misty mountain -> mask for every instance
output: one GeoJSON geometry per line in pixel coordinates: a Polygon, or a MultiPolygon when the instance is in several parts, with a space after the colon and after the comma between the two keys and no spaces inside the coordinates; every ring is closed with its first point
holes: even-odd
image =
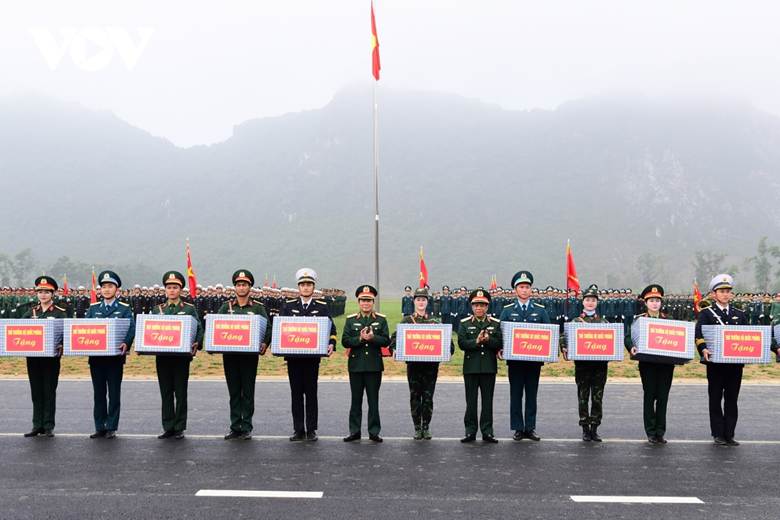
{"type": "MultiPolygon", "coordinates": [[[[423,245],[433,286],[445,283],[487,284],[493,272],[505,286],[516,269],[530,268],[541,285],[564,283],[564,247],[570,237],[582,283],[637,287],[641,282],[636,258],[648,252],[663,258],[664,280],[671,287],[688,288],[693,275],[692,258],[696,249],[727,253],[734,264],[753,254],[760,236],[778,237],[780,213],[780,119],[743,104],[659,100],[633,96],[591,98],[570,102],[554,110],[514,111],[448,94],[379,90],[382,289],[390,296],[403,284],[416,282],[418,248],[423,245]]],[[[321,109],[247,121],[236,126],[231,138],[219,144],[183,149],[128,124],[111,114],[33,95],[0,97],[0,230],[4,239],[0,252],[14,253],[29,246],[44,264],[64,255],[89,263],[147,264],[161,271],[184,267],[184,240],[190,237],[196,269],[203,282],[225,281],[238,266],[253,269],[257,278],[276,275],[281,284],[292,284],[295,270],[306,265],[319,271],[322,285],[350,287],[372,279],[373,225],[371,92],[362,88],[348,88],[321,109]]]]}

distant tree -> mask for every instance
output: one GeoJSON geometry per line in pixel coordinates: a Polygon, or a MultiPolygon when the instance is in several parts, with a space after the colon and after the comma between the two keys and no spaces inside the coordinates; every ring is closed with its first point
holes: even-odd
{"type": "Polygon", "coordinates": [[[61,256],[49,268],[47,272],[56,279],[60,280],[63,275],[68,275],[69,284],[74,286],[81,285],[87,286],[91,281],[91,274],[92,266],[83,262],[71,260],[68,256],[61,256]]]}
{"type": "Polygon", "coordinates": [[[639,272],[642,283],[646,285],[653,283],[657,283],[664,278],[665,268],[665,260],[662,256],[647,252],[639,256],[637,260],[637,269],[639,272]]]}
{"type": "Polygon", "coordinates": [[[31,286],[32,284],[36,267],[36,262],[31,249],[28,248],[21,251],[14,256],[10,263],[10,268],[14,281],[17,286],[24,287],[31,286]]]}
{"type": "Polygon", "coordinates": [[[756,285],[755,288],[762,292],[766,292],[769,288],[772,275],[772,262],[770,257],[775,256],[775,250],[778,248],[773,248],[767,245],[768,237],[764,236],[759,241],[756,255],[747,259],[746,264],[753,267],[754,276],[756,285]]]}
{"type": "Polygon", "coordinates": [[[0,254],[0,285],[4,286],[8,286],[12,285],[12,278],[13,274],[12,267],[12,261],[4,254],[0,254]]]}
{"type": "Polygon", "coordinates": [[[705,287],[712,277],[722,271],[722,266],[725,259],[725,254],[715,253],[711,251],[695,251],[693,266],[694,268],[695,279],[699,282],[701,286],[705,287]]]}

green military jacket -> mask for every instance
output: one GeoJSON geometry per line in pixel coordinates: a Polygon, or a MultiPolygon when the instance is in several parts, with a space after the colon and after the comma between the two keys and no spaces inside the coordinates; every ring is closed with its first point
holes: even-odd
{"type": "Polygon", "coordinates": [[[195,318],[197,325],[197,329],[195,341],[197,344],[198,351],[203,349],[202,343],[204,334],[204,328],[196,310],[195,306],[187,302],[180,300],[178,304],[170,304],[167,302],[153,307],[151,314],[164,315],[189,315],[195,318]]]}
{"type": "Polygon", "coordinates": [[[460,349],[464,351],[463,374],[497,374],[497,353],[502,347],[502,336],[500,326],[500,320],[487,316],[479,321],[474,315],[461,320],[458,332],[458,344],[460,349]],[[478,345],[477,338],[482,330],[487,330],[489,340],[478,345]]]}
{"type": "Polygon", "coordinates": [[[44,311],[43,310],[40,304],[34,306],[30,306],[21,317],[21,319],[44,319],[51,318],[64,319],[68,317],[65,309],[54,304],[51,305],[48,310],[44,311]]]}
{"type": "Polygon", "coordinates": [[[247,304],[243,306],[239,305],[238,299],[234,299],[224,302],[217,311],[217,314],[257,315],[261,316],[267,320],[266,329],[262,343],[270,346],[272,330],[272,323],[267,314],[265,306],[261,303],[250,298],[247,304]]]}
{"type": "Polygon", "coordinates": [[[381,372],[384,368],[381,353],[381,347],[387,347],[390,342],[389,329],[385,315],[373,312],[367,315],[360,313],[347,316],[342,336],[342,345],[349,349],[348,372],[381,372]],[[360,337],[360,331],[369,326],[373,330],[374,337],[370,342],[362,341],[360,337]]]}

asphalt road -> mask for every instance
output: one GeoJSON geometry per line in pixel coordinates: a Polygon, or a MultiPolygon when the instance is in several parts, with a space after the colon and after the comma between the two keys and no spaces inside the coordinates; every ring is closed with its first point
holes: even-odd
{"type": "Polygon", "coordinates": [[[667,446],[651,446],[643,442],[640,385],[607,383],[602,445],[578,441],[575,386],[569,383],[541,384],[538,432],[545,439],[539,443],[508,441],[508,384],[498,384],[495,399],[497,445],[462,445],[463,386],[459,383],[439,382],[432,428],[434,441],[412,441],[405,382],[387,382],[382,386],[381,406],[385,443],[343,443],[339,438],[346,433],[349,391],[345,382],[321,382],[319,443],[290,443],[289,389],[285,381],[259,382],[254,441],[221,441],[228,425],[227,390],[222,381],[191,381],[188,437],[182,441],[159,441],[159,397],[155,381],[125,381],[120,436],[114,440],[91,440],[91,384],[86,381],[62,381],[59,388],[56,438],[23,439],[20,434],[29,429],[31,410],[27,382],[0,380],[0,518],[328,518],[404,519],[416,514],[429,518],[641,518],[777,518],[780,444],[778,386],[743,386],[737,438],[745,442],[738,448],[714,447],[708,436],[706,385],[675,385],[672,391],[667,446]],[[206,491],[321,492],[321,498],[272,498],[195,496],[206,491]],[[641,496],[660,498],[680,497],[698,504],[620,503],[641,496]],[[575,502],[571,496],[614,496],[619,503],[575,502]]]}

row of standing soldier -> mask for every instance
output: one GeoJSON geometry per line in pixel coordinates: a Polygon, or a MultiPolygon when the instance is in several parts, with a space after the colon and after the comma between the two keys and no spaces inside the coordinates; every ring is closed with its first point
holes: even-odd
{"type": "MultiPolygon", "coordinates": [[[[485,442],[495,443],[492,404],[498,360],[503,358],[500,322],[553,323],[544,305],[532,299],[533,274],[520,270],[512,279],[516,297],[496,318],[487,314],[492,299],[488,291],[477,289],[468,296],[473,313],[457,323],[458,347],[464,351],[463,375],[466,387],[465,442],[473,442],[479,429],[485,442]],[[477,396],[481,395],[482,411],[477,421],[477,396]]],[[[395,349],[395,337],[390,336],[386,318],[372,309],[378,290],[366,284],[356,290],[360,311],[346,318],[341,344],[350,349],[348,367],[352,397],[347,442],[360,439],[363,394],[369,401],[369,438],[381,443],[378,398],[383,368],[383,348],[395,349]]],[[[702,325],[724,324],[747,325],[746,313],[731,305],[733,280],[726,274],[717,276],[709,283],[713,304],[699,313],[696,329],[696,344],[707,371],[711,433],[716,444],[736,445],[737,402],[742,376],[742,365],[721,365],[709,363],[710,352],[702,334],[702,325]]],[[[114,438],[119,419],[121,381],[125,359],[134,338],[133,314],[129,304],[116,300],[121,281],[115,272],[103,271],[99,277],[102,301],[91,305],[86,318],[127,318],[132,322],[122,345],[122,356],[89,359],[94,392],[95,438],[114,438]]],[[[156,355],[156,365],[161,397],[163,432],[158,438],[183,438],[187,419],[187,390],[190,362],[202,347],[203,327],[195,306],[180,299],[186,282],[182,274],[172,270],[162,277],[167,300],[151,310],[153,314],[190,315],[197,319],[198,329],[190,356],[156,355]]],[[[230,397],[231,427],[225,439],[251,439],[257,361],[271,343],[269,326],[258,354],[224,354],[223,364],[230,397]]],[[[317,441],[318,413],[317,385],[320,357],[286,357],[290,388],[294,432],[290,441],[317,441]]],[[[536,430],[537,400],[541,362],[507,360],[510,389],[510,424],[515,440],[541,440],[536,430]]],[[[61,359],[57,358],[26,358],[33,403],[33,429],[24,436],[53,436],[56,392],[61,359]]],[[[642,361],[640,369],[644,393],[644,421],[649,443],[665,444],[666,408],[675,366],[642,361]]],[[[602,417],[602,403],[608,363],[576,361],[574,366],[583,441],[601,441],[598,430],[602,417]]],[[[430,428],[439,363],[407,362],[411,412],[417,441],[432,438],[430,428]]],[[[326,302],[313,298],[317,273],[305,267],[297,272],[299,297],[286,300],[279,316],[330,316],[326,302]]],[[[222,304],[218,314],[257,314],[269,318],[264,306],[249,296],[254,280],[249,270],[238,270],[233,276],[237,297],[222,304]]],[[[21,318],[43,319],[68,317],[64,309],[53,302],[58,283],[44,275],[36,280],[37,305],[29,307],[21,318]]],[[[423,288],[413,295],[414,311],[401,321],[405,323],[438,323],[442,321],[428,314],[429,293],[423,288]]],[[[597,312],[600,291],[592,285],[582,295],[582,312],[574,321],[606,322],[597,312]]],[[[647,307],[646,317],[667,318],[661,311],[664,290],[658,285],[650,285],[640,294],[647,307]]],[[[327,356],[335,352],[337,336],[332,319],[327,356]]],[[[626,348],[632,355],[636,353],[630,334],[626,334],[626,348]]],[[[567,352],[563,342],[560,347],[565,358],[567,352]]]]}
{"type": "MultiPolygon", "coordinates": [[[[630,323],[633,317],[646,311],[646,307],[643,300],[634,295],[631,289],[600,289],[598,295],[597,313],[609,323],[630,323]]],[[[583,292],[565,291],[549,286],[542,290],[533,289],[532,297],[544,306],[554,323],[561,324],[573,320],[582,313],[582,302],[583,292]]],[[[426,286],[431,296],[426,310],[429,315],[439,317],[443,323],[457,323],[472,312],[467,299],[470,292],[465,286],[452,291],[445,284],[440,292],[431,293],[430,288],[426,286]]],[[[735,293],[733,305],[745,312],[749,325],[771,325],[776,317],[780,318],[780,292],[773,296],[768,293],[735,293]]],[[[671,319],[685,321],[695,321],[697,317],[693,295],[687,294],[669,294],[664,297],[662,312],[671,319]]],[[[514,299],[514,291],[499,287],[488,291],[492,299],[488,309],[488,316],[499,317],[504,306],[514,299]]],[[[413,295],[411,286],[406,286],[401,301],[401,311],[404,316],[413,313],[413,295]]],[[[705,308],[711,301],[706,297],[700,304],[700,308],[705,308]]]]}
{"type": "MultiPolygon", "coordinates": [[[[198,287],[196,298],[192,298],[186,289],[182,293],[182,299],[194,305],[201,319],[205,319],[205,315],[216,313],[223,304],[235,297],[235,288],[231,286],[224,287],[221,283],[214,286],[198,287]]],[[[117,297],[119,301],[129,304],[134,314],[151,314],[155,307],[165,302],[165,289],[159,286],[143,287],[137,285],[131,289],[120,290],[117,297]]],[[[0,291],[0,318],[14,319],[24,314],[29,306],[37,304],[35,289],[3,287],[0,291]]],[[[290,288],[274,288],[265,286],[261,288],[252,288],[250,295],[252,299],[261,302],[272,316],[278,315],[286,299],[294,298],[299,295],[298,289],[290,288]]],[[[59,288],[54,297],[54,302],[64,309],[69,318],[84,318],[91,304],[89,291],[80,286],[67,296],[59,288]]],[[[326,302],[331,316],[337,317],[344,314],[347,299],[342,289],[324,289],[315,291],[315,297],[326,302]]],[[[98,291],[97,296],[98,301],[102,298],[98,291]]]]}

